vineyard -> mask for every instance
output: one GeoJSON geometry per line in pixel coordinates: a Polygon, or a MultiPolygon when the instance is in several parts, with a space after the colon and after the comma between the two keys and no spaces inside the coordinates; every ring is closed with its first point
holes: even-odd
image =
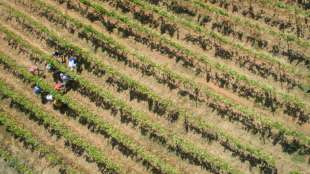
{"type": "Polygon", "coordinates": [[[56,174],[82,173],[87,174],[182,174],[310,174],[310,2],[306,0],[122,0],[0,0],[0,173],[33,174],[41,173],[56,174]]]}

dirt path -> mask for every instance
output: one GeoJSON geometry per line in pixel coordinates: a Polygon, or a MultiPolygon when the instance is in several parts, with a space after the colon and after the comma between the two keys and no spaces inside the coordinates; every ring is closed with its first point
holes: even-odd
{"type": "MultiPolygon", "coordinates": [[[[116,93],[114,90],[114,93],[120,97],[128,98],[128,94],[122,94],[116,93]]],[[[138,107],[140,108],[138,109],[143,109],[144,107],[144,110],[146,106],[141,105],[141,103],[135,103],[136,105],[133,106],[138,107]]],[[[215,151],[215,153],[219,153],[216,151],[215,151]]],[[[218,154],[219,157],[221,154],[218,154]]],[[[129,103],[133,103],[132,101],[129,103]]],[[[163,122],[165,122],[164,119],[163,122]]],[[[201,140],[196,140],[199,141],[201,140]]],[[[40,45],[39,43],[38,45],[40,45]]],[[[94,80],[93,78],[92,80],[94,80]]],[[[217,150],[219,149],[215,149],[217,150]]]]}
{"type": "MultiPolygon", "coordinates": [[[[65,160],[65,161],[74,166],[79,168],[84,173],[99,173],[95,164],[90,164],[80,157],[77,157],[74,153],[64,146],[64,140],[62,137],[60,140],[56,140],[55,138],[50,136],[50,135],[43,127],[39,126],[34,122],[28,119],[28,117],[24,115],[24,114],[17,111],[6,106],[7,111],[14,113],[14,118],[24,125],[24,129],[25,128],[30,131],[37,138],[42,142],[47,145],[54,147],[56,149],[57,153],[61,155],[65,160]]],[[[22,84],[15,81],[8,80],[5,82],[9,83],[12,86],[19,92],[24,91],[23,95],[24,94],[26,94],[30,96],[31,89],[29,90],[28,91],[29,87],[25,86],[22,84]],[[20,88],[15,88],[18,83],[18,87],[20,88]]],[[[4,79],[2,78],[8,79],[9,74],[5,74],[8,76],[6,77],[1,77],[2,81],[4,79]]],[[[39,98],[38,100],[31,100],[36,103],[40,102],[39,98]]],[[[47,107],[43,107],[44,109],[47,107]]]]}
{"type": "MultiPolygon", "coordinates": [[[[16,80],[9,83],[12,85],[22,93],[22,89],[26,89],[27,93],[23,93],[29,98],[31,98],[31,100],[38,104],[48,112],[53,114],[51,115],[55,116],[55,118],[59,120],[67,126],[73,132],[77,134],[84,139],[94,145],[105,154],[110,154],[106,156],[114,161],[114,162],[117,161],[119,165],[121,165],[125,169],[126,173],[146,173],[146,172],[141,166],[136,164],[132,161],[127,158],[126,158],[118,151],[112,148],[109,143],[108,140],[103,137],[92,133],[85,127],[81,125],[76,121],[61,114],[53,109],[52,105],[48,104],[45,105],[41,104],[41,101],[39,97],[35,97],[32,93],[32,89],[27,85],[21,83],[16,80]]],[[[80,159],[84,162],[79,165],[85,166],[87,163],[84,159],[80,159]]],[[[96,165],[92,164],[90,168],[98,169],[96,165]]],[[[45,141],[49,141],[51,137],[45,136],[46,137],[45,141]]],[[[10,75],[6,74],[6,75],[11,77],[10,79],[14,79],[14,76],[10,75]]],[[[65,143],[59,143],[62,145],[65,143]]],[[[43,131],[43,127],[41,130],[43,131]]],[[[90,172],[85,172],[88,173],[90,172]]]]}
{"type": "MultiPolygon", "coordinates": [[[[290,94],[302,99],[310,102],[310,96],[308,95],[296,88],[292,90],[287,91],[285,88],[283,88],[281,84],[277,82],[275,82],[269,78],[267,79],[262,78],[256,75],[254,75],[247,70],[245,70],[235,65],[230,61],[226,61],[218,58],[214,58],[214,52],[208,53],[207,53],[201,49],[196,46],[190,45],[187,43],[181,40],[177,41],[190,50],[191,50],[199,55],[205,54],[214,61],[220,64],[226,64],[237,72],[245,75],[251,79],[253,79],[260,83],[263,83],[268,85],[272,85],[275,89],[276,91],[285,93],[289,92],[290,94]]],[[[150,58],[154,58],[155,63],[156,62],[161,61],[165,66],[167,63],[170,65],[171,63],[171,69],[175,70],[175,68],[179,68],[181,73],[183,71],[182,75],[185,76],[189,74],[194,74],[191,76],[188,77],[190,78],[194,78],[196,77],[195,73],[189,71],[180,65],[175,65],[175,61],[171,59],[169,64],[169,62],[166,62],[170,60],[165,56],[164,57],[160,56],[155,56],[151,55],[154,53],[148,53],[151,51],[143,45],[135,42],[137,46],[135,48],[140,51],[143,51],[143,55],[144,54],[149,55],[150,58]],[[164,58],[164,60],[161,59],[164,58]]],[[[255,103],[252,99],[249,103],[245,98],[237,96],[240,99],[236,100],[236,101],[248,106],[248,104],[255,105],[255,103]]],[[[294,123],[291,118],[282,112],[278,112],[277,115],[285,116],[284,120],[285,124],[287,122],[294,123]]],[[[215,91],[221,94],[222,89],[217,90],[219,87],[216,85],[210,83],[208,84],[203,84],[206,85],[215,91]]],[[[259,105],[256,105],[256,108],[261,108],[257,111],[263,112],[262,111],[269,113],[267,114],[272,114],[268,109],[268,111],[263,107],[259,105]]],[[[133,41],[129,39],[127,45],[133,46],[133,41]]],[[[206,79],[199,78],[203,83],[206,79]]],[[[229,93],[233,93],[233,91],[231,90],[224,90],[229,91],[229,93]]],[[[304,76],[308,76],[306,72],[304,76]]],[[[107,4],[104,6],[108,8],[107,4]]],[[[114,8],[109,7],[112,9],[114,8]]],[[[131,15],[126,15],[129,16],[131,15]]]]}
{"type": "MultiPolygon", "coordinates": [[[[235,160],[227,160],[230,161],[237,161],[235,160]]],[[[215,149],[215,151],[216,151],[216,150],[215,149]]],[[[218,154],[217,153],[217,155],[218,155],[218,154]]],[[[225,157],[225,159],[226,159],[226,158],[225,157]]]]}
{"type": "MultiPolygon", "coordinates": [[[[274,82],[274,79],[267,79],[259,78],[259,76],[251,72],[244,68],[240,68],[240,66],[236,64],[237,62],[233,63],[232,61],[225,61],[221,59],[215,57],[214,50],[212,51],[204,51],[196,46],[193,46],[193,44],[187,43],[181,38],[185,38],[186,33],[194,33],[192,30],[188,29],[183,29],[186,27],[180,25],[181,30],[180,39],[171,39],[179,43],[193,51],[194,53],[203,54],[207,55],[212,61],[222,64],[226,64],[236,70],[237,70],[237,72],[245,74],[256,80],[260,79],[269,84],[274,82]]],[[[302,70],[298,72],[304,76],[304,77],[295,76],[298,77],[300,81],[304,81],[307,77],[307,73],[305,73],[302,70]]],[[[251,50],[256,49],[249,44],[242,43],[241,45],[246,48],[251,50]]],[[[99,4],[103,4],[107,9],[116,9],[113,7],[109,6],[109,3],[105,3],[99,2],[99,4]]],[[[226,48],[230,48],[234,50],[235,48],[231,47],[233,46],[228,44],[223,45],[224,44],[220,45],[226,48]]],[[[286,62],[282,60],[282,56],[278,59],[283,63],[288,65],[288,66],[295,67],[291,65],[290,65],[286,62]]],[[[304,93],[297,89],[295,91],[302,95],[304,95],[304,93]]],[[[132,13],[127,13],[124,15],[133,17],[132,13]]],[[[181,18],[187,18],[183,15],[175,15],[181,18]]],[[[281,83],[275,83],[277,87],[282,88],[280,84],[281,83]]],[[[268,53],[264,50],[257,50],[255,51],[260,51],[266,53],[268,53]]],[[[307,68],[303,67],[302,69],[303,69],[307,71],[307,68]]],[[[244,52],[240,50],[242,49],[238,49],[239,52],[244,52]]],[[[232,40],[233,44],[236,41],[232,40]]],[[[210,29],[206,31],[213,31],[210,29]]],[[[194,19],[190,19],[191,22],[194,19]]],[[[159,32],[159,30],[157,27],[157,31],[159,32]]],[[[227,38],[231,39],[230,37],[227,38]]]]}
{"type": "MultiPolygon", "coordinates": [[[[310,135],[310,124],[305,124],[301,126],[295,124],[295,122],[292,118],[292,117],[285,115],[281,112],[280,111],[273,114],[271,112],[261,109],[256,109],[257,113],[260,113],[264,115],[267,115],[267,117],[271,117],[276,120],[279,121],[284,124],[303,132],[308,135],[310,135]]],[[[209,88],[210,88],[224,96],[231,99],[236,102],[239,103],[243,104],[245,106],[252,106],[258,108],[259,108],[259,105],[258,105],[253,102],[237,96],[224,89],[218,87],[212,84],[207,84],[209,88]]],[[[84,22],[93,26],[95,25],[90,23],[89,23],[83,18],[75,14],[72,14],[74,17],[78,16],[78,18],[84,22]]],[[[71,40],[75,43],[85,45],[85,42],[84,44],[80,42],[78,38],[71,40]]],[[[200,77],[197,81],[197,82],[201,82],[201,85],[206,85],[204,81],[200,77]]],[[[153,84],[148,87],[150,87],[154,86],[152,89],[156,90],[157,89],[159,85],[155,86],[154,83],[153,84]]],[[[122,71],[126,74],[130,73],[132,71],[122,71]]],[[[169,92],[165,92],[165,94],[170,95],[171,91],[167,90],[169,92]]],[[[194,79],[196,77],[193,75],[188,78],[194,79]]],[[[146,77],[141,77],[141,76],[137,79],[142,80],[146,77]]],[[[137,74],[136,72],[131,74],[130,74],[133,78],[135,75],[133,74],[137,74]]],[[[101,27],[100,27],[95,28],[100,28],[102,29],[98,31],[105,32],[101,27]]],[[[182,73],[182,75],[187,74],[189,74],[189,72],[184,72],[186,73],[182,73]]],[[[61,30],[59,31],[63,31],[58,33],[63,33],[66,31],[61,30]]],[[[72,15],[68,10],[66,13],[72,15]]],[[[130,43],[127,45],[134,45],[134,43],[130,43]]],[[[121,42],[125,39],[121,39],[123,40],[118,40],[121,42]]],[[[118,68],[118,69],[122,69],[123,67],[122,68],[118,68]]],[[[160,94],[162,94],[161,91],[160,94]]],[[[69,38],[71,37],[66,37],[69,38]]]]}
{"type": "MultiPolygon", "coordinates": [[[[168,67],[172,70],[183,76],[189,78],[187,79],[192,79],[201,86],[205,86],[211,89],[217,93],[228,98],[232,99],[234,102],[239,103],[245,106],[253,106],[254,110],[258,113],[260,113],[269,117],[273,115],[277,115],[276,120],[286,125],[288,125],[300,131],[304,131],[305,133],[310,135],[310,124],[305,124],[301,126],[296,124],[296,121],[292,119],[292,117],[285,114],[280,110],[274,114],[267,110],[263,107],[259,105],[252,100],[248,100],[235,94],[230,90],[224,89],[219,87],[213,83],[206,83],[204,78],[198,77],[195,74],[195,73],[185,68],[181,64],[175,63],[174,59],[170,59],[165,56],[163,56],[154,51],[152,52],[142,44],[136,42],[131,39],[127,39],[121,38],[113,33],[108,36],[110,36],[114,39],[120,43],[124,43],[129,48],[134,50],[138,50],[143,54],[148,56],[153,62],[159,63],[168,67]]],[[[66,11],[68,15],[78,19],[84,23],[90,25],[100,32],[109,33],[97,24],[91,23],[86,19],[82,17],[74,12],[69,11],[62,7],[62,11],[66,11]]],[[[93,47],[90,43],[84,42],[81,43],[78,38],[72,38],[71,41],[78,44],[87,45],[91,48],[93,47]]],[[[58,33],[65,33],[64,29],[57,28],[58,33]]],[[[301,98],[307,98],[306,96],[302,95],[301,98]]],[[[261,77],[258,81],[264,81],[261,77]]],[[[46,23],[49,23],[45,20],[40,19],[46,23]]],[[[56,3],[50,0],[49,3],[56,3]]],[[[294,90],[289,92],[294,94],[294,90]]],[[[55,26],[51,28],[56,28],[55,26]]],[[[200,51],[196,49],[195,51],[200,51]]],[[[186,43],[182,43],[183,45],[186,43]]],[[[190,48],[193,49],[193,47],[190,48]]],[[[97,55],[99,51],[98,50],[97,55]]]]}
{"type": "MultiPolygon", "coordinates": [[[[180,169],[180,171],[197,171],[197,173],[208,173],[206,172],[201,170],[201,168],[197,166],[189,164],[186,162],[185,161],[179,162],[180,158],[175,156],[175,154],[167,151],[166,148],[164,151],[162,148],[161,150],[159,145],[157,145],[158,147],[157,151],[163,151],[167,153],[167,154],[162,155],[162,157],[167,157],[170,162],[175,165],[179,167],[180,169]]],[[[31,64],[27,58],[22,58],[25,62],[24,65],[29,65],[31,64]]],[[[79,95],[75,92],[71,92],[67,95],[75,97],[79,95]]],[[[36,45],[37,47],[41,46],[39,47],[43,46],[43,44],[41,45],[39,43],[33,45],[36,45]]],[[[17,55],[16,56],[11,55],[13,56],[10,57],[22,57],[17,55]]],[[[146,149],[152,148],[152,146],[147,146],[148,148],[146,149]]],[[[162,120],[167,124],[167,121],[163,119],[162,120]]],[[[89,76],[89,78],[95,79],[94,78],[94,77],[89,76]]],[[[51,81],[51,78],[47,78],[47,80],[51,81]]],[[[83,101],[82,99],[79,99],[79,102],[81,100],[83,101]]],[[[82,98],[86,98],[81,96],[80,96],[82,98]]],[[[85,78],[85,73],[84,76],[85,78]]],[[[8,47],[7,49],[9,49],[8,47]]],[[[155,116],[154,118],[156,118],[155,116]]],[[[83,104],[84,106],[84,103],[83,104]]]]}
{"type": "MultiPolygon", "coordinates": [[[[206,147],[207,145],[205,142],[197,139],[197,140],[194,141],[196,146],[200,147],[204,149],[208,149],[208,151],[212,154],[217,155],[220,153],[221,153],[220,158],[222,158],[229,162],[230,162],[230,164],[236,168],[244,168],[244,172],[245,170],[246,172],[249,167],[248,164],[244,163],[243,163],[237,159],[231,156],[231,154],[224,151],[218,150],[217,151],[216,146],[212,147],[215,149],[213,150],[211,150],[211,145],[210,147],[206,147]]],[[[182,135],[185,134],[182,124],[181,126],[180,124],[180,130],[183,130],[182,132],[180,131],[176,131],[175,126],[172,129],[168,122],[164,119],[156,117],[149,117],[158,122],[159,118],[160,119],[164,120],[160,122],[162,124],[160,125],[165,125],[164,127],[170,131],[175,133],[175,134],[190,140],[192,138],[187,135],[182,135]],[[184,133],[182,133],[183,131],[184,133]]],[[[91,81],[94,81],[92,78],[91,81]]],[[[38,44],[36,45],[40,45],[42,44],[38,44]]],[[[34,41],[33,39],[32,42],[34,41]]],[[[83,74],[82,76],[84,76],[83,74]]],[[[89,78],[91,78],[90,76],[89,78]]],[[[177,160],[173,160],[175,161],[177,160]]],[[[175,163],[177,162],[173,162],[175,163]]]]}
{"type": "MultiPolygon", "coordinates": [[[[31,150],[25,148],[24,145],[14,138],[6,131],[4,126],[0,126],[0,146],[9,152],[16,158],[21,162],[25,164],[30,167],[33,171],[35,173],[47,173],[54,174],[58,173],[58,167],[49,166],[48,160],[47,162],[45,158],[40,158],[38,153],[36,152],[31,152],[31,150]]],[[[5,172],[5,171],[12,174],[18,173],[16,170],[8,166],[8,165],[5,161],[1,160],[0,163],[0,173],[5,172]]],[[[3,104],[1,100],[0,102],[2,104],[3,104]]]]}
{"type": "MultiPolygon", "coordinates": [[[[135,77],[138,75],[133,75],[138,73],[133,73],[129,75],[131,75],[131,77],[137,78],[135,79],[140,80],[144,79],[145,78],[141,76],[139,77],[135,77]]],[[[232,95],[228,92],[224,90],[222,91],[225,91],[221,93],[227,92],[226,93],[225,96],[230,96],[232,95]]],[[[128,74],[132,72],[133,71],[129,71],[125,70],[124,73],[128,72],[126,73],[128,74]]],[[[155,86],[154,84],[155,88],[154,86],[152,89],[156,89],[158,88],[156,87],[160,85],[155,84],[157,85],[155,86]]],[[[307,129],[307,127],[304,127],[306,128],[303,128],[301,129],[306,131],[310,129],[307,129]]],[[[80,42],[76,40],[78,40],[77,38],[74,42],[79,44],[80,42]]],[[[165,93],[165,97],[166,95],[166,94],[171,96],[171,92],[169,93],[165,93]]],[[[262,142],[262,140],[259,140],[257,137],[257,141],[260,142],[262,142]]],[[[250,137],[253,135],[249,134],[247,135],[250,137]]],[[[267,149],[270,149],[268,145],[268,148],[266,146],[266,150],[267,149]]],[[[244,103],[244,104],[248,106],[248,103],[244,103]]],[[[72,13],[69,13],[67,10],[67,14],[70,14],[72,13]]],[[[118,68],[121,70],[124,68],[122,67],[123,68],[118,68]]],[[[134,43],[130,43],[131,46],[134,43]]],[[[234,99],[236,100],[240,99],[238,98],[234,99]]],[[[83,46],[86,45],[84,42],[83,46]]],[[[242,138],[242,133],[240,135],[242,138]]],[[[278,147],[276,147],[279,149],[282,149],[278,147]]],[[[280,152],[281,152],[281,150],[277,150],[280,152]]],[[[271,153],[275,151],[270,151],[271,153]]],[[[90,24],[93,26],[95,25],[90,24]]],[[[287,124],[286,120],[285,123],[287,124]]],[[[85,22],[85,20],[82,21],[85,22]]],[[[274,149],[274,148],[270,148],[272,149],[274,149]]],[[[75,17],[78,15],[74,16],[75,17]]],[[[229,127],[231,126],[226,126],[229,127]]],[[[240,131],[243,132],[245,131],[240,131]]],[[[62,33],[64,33],[63,31],[62,33]]],[[[121,39],[120,41],[122,41],[121,39]]]]}
{"type": "Polygon", "coordinates": [[[0,173],[13,174],[18,174],[16,170],[10,167],[7,163],[7,162],[0,158],[0,173]]]}
{"type": "MultiPolygon", "coordinates": [[[[226,161],[233,166],[237,168],[242,168],[244,172],[245,171],[246,171],[250,168],[248,163],[242,163],[238,158],[234,157],[228,152],[223,149],[220,149],[216,147],[221,145],[214,143],[214,146],[208,146],[208,145],[204,140],[198,139],[193,139],[193,137],[186,134],[185,129],[184,131],[183,123],[171,125],[168,121],[164,118],[159,117],[155,114],[149,111],[147,103],[143,103],[135,101],[130,101],[129,98],[130,98],[128,92],[121,93],[117,91],[117,89],[111,87],[105,84],[104,85],[102,80],[93,76],[93,75],[89,74],[85,71],[80,75],[86,79],[87,79],[96,84],[101,84],[106,87],[108,91],[113,92],[114,95],[120,99],[124,100],[134,108],[135,108],[142,111],[148,115],[151,120],[158,123],[171,132],[174,132],[175,134],[185,138],[193,142],[195,142],[195,145],[204,149],[208,149],[209,152],[214,155],[222,158],[226,161]]],[[[174,158],[173,162],[175,165],[176,161],[174,158]]],[[[249,173],[253,172],[254,171],[249,171],[249,173]]],[[[77,94],[73,94],[74,97],[77,94]]]]}

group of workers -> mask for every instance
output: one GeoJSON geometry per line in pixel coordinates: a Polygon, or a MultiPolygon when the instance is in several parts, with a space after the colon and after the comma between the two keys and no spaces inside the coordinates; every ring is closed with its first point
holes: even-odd
{"type": "MultiPolygon", "coordinates": [[[[61,92],[61,91],[65,91],[68,89],[69,83],[71,79],[69,76],[63,73],[58,71],[53,67],[51,63],[48,63],[46,66],[46,70],[49,72],[53,73],[54,80],[57,82],[54,85],[54,90],[61,92]]],[[[37,95],[41,95],[44,103],[47,102],[52,102],[54,99],[53,95],[49,93],[44,93],[42,89],[37,85],[36,84],[33,88],[33,92],[37,95]]],[[[68,60],[68,68],[73,71],[77,69],[77,59],[74,57],[70,57],[68,60]]],[[[44,74],[42,70],[41,70],[36,66],[33,66],[29,67],[29,72],[33,74],[33,75],[44,76],[44,74]]],[[[67,61],[62,57],[60,52],[56,51],[51,55],[54,57],[58,59],[61,58],[60,62],[64,63],[67,61]]]]}

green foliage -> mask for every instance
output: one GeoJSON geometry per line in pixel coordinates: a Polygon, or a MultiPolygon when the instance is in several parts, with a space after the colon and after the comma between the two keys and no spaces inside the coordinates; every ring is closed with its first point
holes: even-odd
{"type": "MultiPolygon", "coordinates": [[[[54,41],[61,45],[65,45],[69,46],[73,50],[79,50],[75,52],[77,53],[86,59],[89,59],[89,62],[95,66],[106,72],[110,75],[115,75],[112,77],[119,79],[123,79],[122,82],[123,83],[130,88],[134,89],[146,95],[154,101],[158,102],[168,110],[168,112],[175,113],[180,113],[180,118],[188,121],[192,126],[199,127],[200,131],[205,132],[211,132],[219,137],[219,142],[229,142],[230,146],[236,150],[242,153],[252,155],[257,159],[261,160],[272,166],[274,165],[274,160],[270,156],[263,153],[260,150],[251,148],[247,145],[244,145],[237,140],[227,135],[219,130],[214,126],[207,123],[201,120],[197,120],[195,116],[191,115],[185,111],[180,109],[173,105],[171,101],[163,99],[161,97],[154,93],[146,87],[130,79],[113,70],[111,67],[107,68],[107,65],[103,65],[100,61],[92,57],[91,57],[89,53],[84,52],[76,47],[73,46],[68,43],[65,43],[65,41],[61,41],[59,37],[54,41]]],[[[57,36],[46,33],[50,38],[54,38],[57,36]]]]}
{"type": "MultiPolygon", "coordinates": [[[[70,71],[47,55],[37,49],[30,46],[30,44],[22,40],[5,28],[0,28],[1,32],[5,33],[9,39],[14,39],[34,54],[39,55],[38,59],[47,62],[51,62],[57,69],[68,74],[84,88],[109,103],[114,107],[124,113],[141,127],[167,140],[168,146],[175,149],[181,149],[184,153],[189,154],[197,159],[202,163],[210,163],[218,168],[218,170],[233,173],[239,173],[239,171],[232,168],[226,163],[209,154],[203,150],[173,134],[169,133],[159,125],[148,120],[146,114],[131,107],[126,103],[114,97],[111,92],[105,91],[74,73],[70,71]]],[[[12,15],[30,21],[32,27],[47,35],[50,39],[67,48],[73,50],[84,58],[94,66],[101,70],[105,70],[109,76],[119,79],[123,83],[147,96],[152,100],[162,104],[170,112],[179,112],[182,119],[187,120],[198,129],[207,132],[211,132],[219,137],[218,141],[227,142],[232,146],[236,146],[236,149],[262,160],[272,167],[274,167],[274,160],[271,156],[240,142],[232,137],[229,136],[207,123],[196,119],[181,109],[176,107],[170,100],[165,100],[146,87],[139,83],[120,73],[111,67],[94,58],[91,54],[60,38],[56,34],[52,32],[18,12],[12,12],[12,15]]],[[[56,96],[56,98],[75,110],[79,112],[79,117],[95,125],[98,131],[105,131],[114,139],[136,153],[140,158],[150,162],[151,164],[168,173],[179,173],[162,161],[140,149],[137,145],[117,130],[107,123],[99,119],[85,108],[77,103],[66,97],[59,94],[46,84],[40,79],[26,75],[26,70],[20,69],[20,73],[30,81],[39,84],[45,90],[50,92],[56,96]]],[[[179,76],[165,67],[152,62],[146,57],[126,48],[116,42],[110,37],[96,31],[90,26],[86,26],[81,23],[66,16],[63,18],[71,22],[82,31],[114,46],[119,50],[130,54],[144,64],[151,67],[152,70],[157,71],[181,82],[183,86],[193,89],[200,89],[197,84],[188,79],[179,76]]],[[[284,132],[286,137],[296,136],[300,142],[309,145],[309,138],[299,132],[293,131],[281,124],[270,119],[264,119],[246,108],[222,97],[218,95],[206,88],[202,88],[202,92],[217,102],[222,102],[246,114],[249,119],[255,119],[252,121],[284,132]]],[[[137,24],[113,12],[109,12],[87,0],[79,0],[84,4],[92,7],[102,14],[108,15],[132,26],[137,24]]],[[[162,40],[180,50],[185,49],[166,38],[162,40]]],[[[116,170],[117,168],[105,160],[102,160],[111,168],[116,170]]],[[[226,70],[227,67],[216,64],[216,67],[221,70],[226,70]]],[[[97,152],[89,151],[90,154],[96,158],[97,152]]],[[[265,90],[273,92],[273,88],[267,86],[265,90]]],[[[235,71],[228,72],[235,76],[239,76],[235,71]]],[[[291,97],[287,95],[283,97],[290,101],[291,97]]],[[[81,140],[77,140],[72,143],[82,143],[81,140]]],[[[190,51],[185,50],[186,54],[192,55],[190,51]]],[[[240,79],[247,80],[245,76],[241,76],[240,79]]],[[[300,101],[293,100],[296,104],[300,101]]],[[[140,32],[149,32],[148,30],[142,31],[140,32]]],[[[203,59],[208,63],[207,59],[203,59]]],[[[6,57],[2,55],[1,58],[6,57]]]]}
{"type": "MultiPolygon", "coordinates": [[[[74,134],[62,124],[52,116],[48,113],[44,111],[36,104],[29,100],[25,96],[9,89],[2,81],[0,84],[0,91],[2,95],[8,97],[13,101],[21,106],[30,112],[32,116],[36,117],[38,120],[42,121],[44,125],[48,128],[50,128],[54,130],[58,136],[63,136],[65,140],[79,147],[83,148],[88,155],[98,164],[103,164],[109,173],[120,173],[120,169],[118,165],[115,164],[108,159],[95,147],[83,140],[81,138],[74,134]]],[[[45,89],[53,89],[52,87],[47,85],[43,80],[39,78],[34,76],[27,71],[27,69],[13,65],[11,68],[15,67],[20,76],[21,74],[24,79],[38,85],[43,89],[49,91],[45,89]]],[[[4,55],[2,53],[1,57],[3,62],[4,55]]],[[[50,92],[54,95],[57,94],[54,92],[50,92]]],[[[52,161],[58,161],[53,159],[51,157],[52,161]]]]}
{"type": "MultiPolygon", "coordinates": [[[[34,173],[29,167],[14,156],[8,151],[0,147],[0,158],[2,158],[7,162],[9,166],[15,169],[20,174],[32,174],[34,173]]],[[[0,112],[0,119],[2,119],[2,116],[0,112]]]]}
{"type": "MultiPolygon", "coordinates": [[[[231,138],[226,138],[228,137],[222,136],[229,140],[230,140],[231,145],[232,144],[237,144],[237,147],[240,147],[240,149],[246,149],[246,151],[248,151],[254,154],[256,154],[257,158],[260,158],[266,160],[264,161],[268,161],[269,164],[273,165],[274,162],[273,161],[270,156],[267,155],[267,156],[256,150],[254,150],[245,146],[241,146],[241,143],[236,141],[231,138]]],[[[204,125],[205,126],[201,128],[203,129],[200,129],[205,131],[209,129],[210,129],[210,125],[208,128],[208,126],[205,122],[204,125]]],[[[197,125],[198,125],[198,122],[193,122],[194,119],[190,119],[188,118],[186,119],[191,120],[192,124],[197,125]]],[[[281,124],[280,127],[277,123],[277,128],[282,128],[281,127],[281,124]]],[[[91,28],[88,28],[88,32],[89,30],[91,28]]],[[[159,100],[157,99],[157,101],[161,101],[159,100]]],[[[37,27],[41,28],[38,26],[37,26],[37,27]]],[[[84,56],[87,57],[87,56],[88,55],[84,56]]],[[[69,44],[64,44],[67,45],[69,44]]],[[[73,49],[76,50],[78,49],[73,49]]],[[[222,140],[223,141],[226,139],[222,140]]],[[[82,26],[81,24],[80,26],[82,26]]],[[[85,55],[84,53],[83,55],[85,55]]],[[[151,93],[150,91],[149,93],[151,93]]],[[[218,96],[217,98],[219,98],[218,96]]],[[[286,130],[285,132],[287,132],[286,130]]]]}
{"type": "MultiPolygon", "coordinates": [[[[0,30],[5,33],[12,39],[14,39],[21,46],[30,52],[33,57],[45,62],[49,62],[57,69],[73,78],[81,87],[100,98],[105,102],[110,104],[114,108],[120,111],[132,120],[136,124],[151,134],[161,138],[165,141],[168,147],[174,149],[188,155],[197,160],[203,165],[209,164],[212,166],[212,170],[221,171],[226,171],[229,173],[240,173],[240,171],[230,167],[227,163],[211,155],[204,149],[198,148],[193,144],[169,132],[160,125],[148,119],[148,116],[144,113],[133,108],[123,101],[118,99],[109,91],[104,90],[96,85],[84,79],[68,69],[63,65],[59,63],[54,59],[41,51],[33,47],[27,42],[8,30],[3,25],[0,30]]],[[[76,145],[82,146],[89,155],[92,156],[97,163],[101,162],[106,165],[109,171],[119,171],[120,169],[111,162],[106,159],[102,154],[98,156],[98,151],[74,135],[67,129],[63,127],[63,125],[41,110],[34,105],[32,106],[28,106],[29,103],[23,101],[21,96],[11,91],[3,94],[21,103],[21,99],[26,108],[30,107],[29,109],[39,110],[38,112],[43,113],[40,115],[36,115],[40,120],[49,125],[67,140],[76,145]]],[[[30,75],[25,69],[21,69],[19,73],[25,79],[40,86],[45,91],[47,91],[56,97],[59,96],[56,92],[41,79],[30,75]]],[[[166,168],[166,165],[162,166],[166,168]]],[[[174,173],[173,171],[168,173],[174,173]]]]}
{"type": "MultiPolygon", "coordinates": [[[[2,125],[6,127],[6,131],[10,133],[16,139],[22,140],[24,144],[25,144],[33,150],[38,152],[42,155],[49,161],[51,165],[56,166],[58,166],[57,165],[66,170],[66,172],[71,173],[79,173],[74,169],[70,166],[66,164],[65,163],[62,158],[59,157],[54,151],[52,147],[43,144],[33,136],[31,132],[23,128],[11,117],[9,113],[4,112],[0,106],[0,125],[2,125]]],[[[4,55],[0,52],[1,61],[4,55]]],[[[23,173],[28,173],[26,172],[20,172],[23,173]]]]}
{"type": "MultiPolygon", "coordinates": [[[[237,16],[230,16],[228,17],[238,25],[242,26],[255,28],[255,30],[259,32],[268,33],[273,36],[277,36],[278,38],[283,39],[287,41],[293,42],[297,45],[303,48],[310,48],[310,42],[301,38],[296,37],[294,34],[286,33],[281,32],[273,29],[270,27],[263,27],[254,22],[249,19],[245,18],[241,18],[237,16]]],[[[206,3],[199,0],[189,0],[192,2],[197,6],[201,8],[206,9],[209,11],[221,16],[228,16],[228,14],[223,12],[225,11],[220,8],[211,6],[206,3]]],[[[276,59],[278,58],[270,57],[274,63],[281,63],[276,59]]],[[[282,1],[278,4],[281,6],[285,5],[282,1]]],[[[271,4],[273,3],[268,3],[271,4]]],[[[289,67],[292,68],[294,67],[289,67]]]]}

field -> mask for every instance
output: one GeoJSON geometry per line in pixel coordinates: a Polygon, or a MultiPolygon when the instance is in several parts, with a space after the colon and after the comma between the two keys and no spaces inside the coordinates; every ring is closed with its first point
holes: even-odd
{"type": "Polygon", "coordinates": [[[44,0],[0,0],[0,173],[31,173],[140,174],[144,173],[167,174],[310,174],[310,1],[264,0],[44,0]],[[64,89],[59,90],[54,87],[61,73],[71,78],[64,89]],[[70,57],[76,57],[77,67],[72,70],[68,66],[70,57]],[[53,101],[45,101],[48,94],[53,95],[53,101]],[[35,88],[42,90],[37,94],[33,93],[35,88]],[[39,72],[31,71],[34,66],[39,72]]]}

